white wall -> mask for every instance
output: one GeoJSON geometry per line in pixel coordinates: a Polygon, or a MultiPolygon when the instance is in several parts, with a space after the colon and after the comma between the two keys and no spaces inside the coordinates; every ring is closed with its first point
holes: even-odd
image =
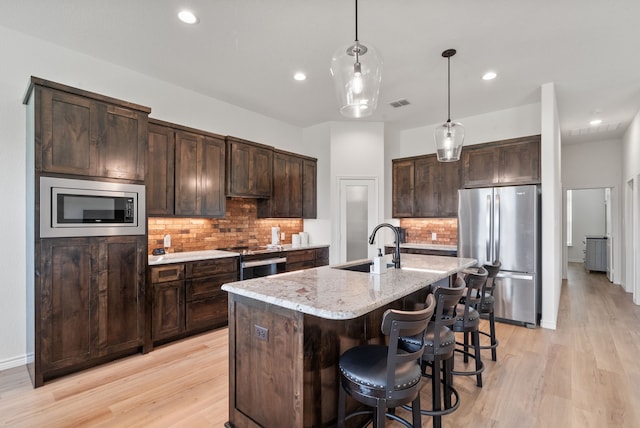
{"type": "MultiPolygon", "coordinates": [[[[623,187],[622,172],[620,166],[623,162],[623,140],[615,139],[611,140],[587,142],[575,144],[566,144],[562,146],[562,181],[564,189],[583,189],[612,187],[612,228],[611,232],[613,243],[612,249],[613,253],[612,281],[617,284],[622,283],[623,249],[624,244],[621,232],[623,208],[622,201],[623,187]]],[[[574,243],[582,242],[580,237],[574,236],[574,243]]],[[[579,215],[575,210],[573,215],[579,215]]]]}
{"type": "Polygon", "coordinates": [[[568,248],[567,256],[568,262],[578,262],[582,263],[584,259],[585,242],[585,236],[605,236],[605,191],[603,187],[598,189],[581,189],[572,191],[572,211],[574,215],[572,217],[572,246],[568,248]]]}
{"type": "MultiPolygon", "coordinates": [[[[0,292],[0,370],[25,363],[26,346],[26,292],[25,281],[27,268],[26,255],[26,212],[25,177],[26,173],[25,130],[26,107],[21,103],[31,75],[151,107],[153,117],[225,135],[232,135],[304,154],[314,155],[313,146],[304,146],[302,129],[251,112],[85,55],[0,27],[0,50],[3,54],[0,72],[0,200],[10,203],[11,209],[0,209],[0,222],[2,229],[0,252],[0,269],[3,279],[0,292]]],[[[319,165],[328,165],[328,158],[318,158],[319,165]]]]}
{"type": "Polygon", "coordinates": [[[623,283],[627,292],[633,292],[633,302],[640,305],[640,281],[637,277],[634,284],[634,270],[638,276],[640,261],[640,251],[638,247],[640,242],[640,112],[638,112],[623,137],[622,146],[622,155],[623,163],[622,176],[623,180],[622,185],[624,189],[623,193],[624,220],[621,234],[625,239],[622,270],[623,274],[623,283]],[[628,186],[628,181],[632,181],[633,197],[628,186]]]}
{"type": "Polygon", "coordinates": [[[541,86],[541,126],[542,130],[541,153],[542,230],[542,314],[540,325],[546,328],[555,329],[556,327],[562,280],[562,256],[564,247],[562,220],[561,144],[558,111],[554,83],[548,83],[541,86]]]}

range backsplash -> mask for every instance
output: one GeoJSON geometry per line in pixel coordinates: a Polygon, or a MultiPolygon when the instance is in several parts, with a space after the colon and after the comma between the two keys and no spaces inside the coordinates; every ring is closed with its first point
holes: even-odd
{"type": "Polygon", "coordinates": [[[163,247],[164,237],[167,234],[171,235],[171,245],[170,252],[207,250],[227,247],[267,245],[271,243],[271,228],[279,225],[281,233],[285,232],[284,244],[291,243],[291,235],[303,231],[303,219],[257,219],[257,200],[246,198],[226,198],[226,217],[218,219],[204,218],[148,217],[148,248],[149,254],[155,248],[163,247]]]}
{"type": "Polygon", "coordinates": [[[435,244],[444,245],[457,245],[457,218],[422,218],[420,219],[400,219],[400,227],[406,228],[406,239],[407,243],[435,244]],[[436,241],[432,240],[432,231],[438,235],[436,241]]]}

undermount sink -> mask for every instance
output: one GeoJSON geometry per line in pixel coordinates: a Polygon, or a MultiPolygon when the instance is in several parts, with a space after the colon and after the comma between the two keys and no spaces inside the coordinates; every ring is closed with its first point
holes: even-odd
{"type": "MultiPolygon", "coordinates": [[[[371,267],[374,263],[371,261],[365,261],[367,262],[353,263],[347,263],[345,264],[332,266],[332,268],[342,270],[347,270],[357,272],[361,272],[370,273],[371,267]]],[[[387,263],[387,269],[395,268],[393,263],[387,263]]]]}

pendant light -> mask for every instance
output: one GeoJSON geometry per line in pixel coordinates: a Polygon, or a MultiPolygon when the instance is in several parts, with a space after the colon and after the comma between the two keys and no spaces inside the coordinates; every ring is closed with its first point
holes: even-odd
{"type": "Polygon", "coordinates": [[[335,52],[332,58],[330,70],[334,80],[337,95],[340,105],[340,111],[343,116],[350,118],[359,118],[372,115],[377,106],[383,61],[374,47],[358,41],[358,7],[357,0],[355,0],[355,42],[340,48],[335,52]]]}
{"type": "Polygon", "coordinates": [[[447,122],[435,128],[434,137],[436,146],[437,160],[443,162],[459,161],[463,144],[465,128],[461,123],[451,122],[450,105],[450,58],[457,53],[455,49],[449,49],[442,52],[442,57],[447,58],[448,64],[448,117],[447,122]]]}

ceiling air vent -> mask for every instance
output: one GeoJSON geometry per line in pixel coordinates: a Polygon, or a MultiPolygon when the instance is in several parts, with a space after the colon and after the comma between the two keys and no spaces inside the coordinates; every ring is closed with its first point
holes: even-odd
{"type": "Polygon", "coordinates": [[[397,108],[405,106],[410,104],[410,102],[409,101],[405,99],[401,99],[401,100],[394,101],[389,103],[392,107],[397,108]]]}

